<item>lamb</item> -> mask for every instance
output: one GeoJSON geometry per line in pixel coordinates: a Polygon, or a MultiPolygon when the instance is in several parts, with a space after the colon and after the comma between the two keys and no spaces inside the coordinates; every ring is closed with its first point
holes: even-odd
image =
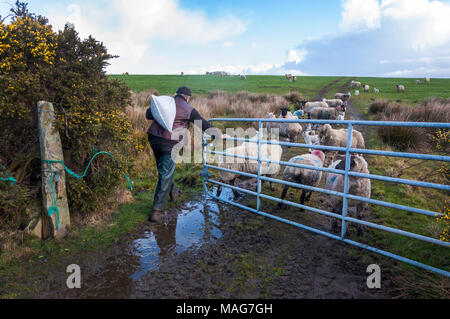
{"type": "MultiPolygon", "coordinates": [[[[258,174],[258,161],[254,160],[220,156],[219,159],[219,167],[252,174],[258,174]]],[[[245,142],[239,146],[230,148],[225,151],[227,154],[258,158],[258,144],[250,142],[245,142]]],[[[275,144],[261,144],[261,154],[263,160],[280,161],[283,151],[281,146],[276,144],[276,141],[271,141],[275,144]]],[[[278,174],[280,170],[280,164],[261,162],[261,175],[269,176],[278,174]]],[[[249,179],[239,174],[220,171],[219,173],[220,181],[229,184],[235,184],[238,178],[241,179],[249,179]]],[[[219,197],[223,187],[219,187],[217,193],[219,197]]],[[[272,183],[270,183],[271,189],[274,190],[272,183]]],[[[235,191],[236,196],[238,195],[235,191]]]]}
{"type": "MultiPolygon", "coordinates": [[[[286,166],[283,176],[283,180],[288,182],[315,187],[319,185],[323,174],[322,171],[318,171],[309,169],[300,168],[296,167],[286,166]]],[[[292,163],[318,167],[322,168],[325,160],[325,156],[323,152],[316,150],[310,154],[306,154],[294,157],[288,162],[292,163]]],[[[308,190],[303,189],[302,192],[300,201],[301,205],[305,205],[305,200],[309,201],[313,192],[308,190]]],[[[285,186],[281,195],[281,201],[285,198],[289,188],[289,186],[285,186]]],[[[282,209],[282,202],[277,206],[282,209]]]]}
{"type": "Polygon", "coordinates": [[[380,93],[380,90],[376,88],[374,88],[374,93],[376,94],[380,93]]]}
{"type": "Polygon", "coordinates": [[[358,96],[360,95],[360,91],[359,90],[355,90],[355,95],[358,96]]]}
{"type": "Polygon", "coordinates": [[[297,81],[297,77],[295,76],[294,75],[291,79],[291,81],[295,83],[297,81]]]}
{"type": "MultiPolygon", "coordinates": [[[[349,194],[366,198],[371,198],[371,180],[369,179],[349,176],[349,194]]],[[[325,173],[325,189],[342,193],[344,192],[345,175],[330,173],[325,173]]],[[[360,220],[368,206],[368,203],[350,199],[348,201],[348,214],[349,216],[353,215],[360,220]]],[[[352,155],[351,160],[350,171],[360,173],[369,174],[368,165],[365,159],[359,155],[352,155]]],[[[325,200],[328,210],[336,214],[342,213],[343,199],[342,197],[330,195],[325,200]]],[[[330,168],[334,168],[338,170],[345,170],[345,159],[341,159],[331,164],[330,168]]],[[[337,220],[334,218],[331,227],[333,232],[337,232],[338,224],[337,220]]],[[[363,236],[363,230],[360,223],[357,227],[359,236],[363,236]]]]}
{"type": "Polygon", "coordinates": [[[325,107],[327,108],[316,108],[314,109],[310,112],[308,114],[311,119],[324,120],[337,120],[340,114],[340,111],[335,108],[325,107]]]}
{"type": "Polygon", "coordinates": [[[426,77],[424,80],[424,81],[426,84],[430,84],[431,80],[429,77],[426,77]]]}
{"type": "Polygon", "coordinates": [[[303,109],[305,112],[306,113],[310,113],[313,109],[318,108],[327,108],[329,107],[327,103],[322,101],[318,102],[307,102],[303,101],[302,103],[303,109]]]}
{"type": "Polygon", "coordinates": [[[292,74],[287,74],[285,75],[286,79],[291,79],[292,78],[292,74]]]}
{"type": "Polygon", "coordinates": [[[246,80],[248,78],[244,75],[242,75],[240,77],[242,80],[246,80]]]}
{"type": "MultiPolygon", "coordinates": [[[[321,145],[336,147],[347,147],[348,129],[340,129],[336,130],[332,128],[330,124],[326,124],[319,128],[318,133],[320,140],[321,145]]],[[[363,135],[359,131],[352,129],[352,143],[351,148],[365,149],[365,143],[363,135]]],[[[336,152],[332,151],[334,152],[330,152],[332,159],[336,154],[336,152]]]]}
{"type": "Polygon", "coordinates": [[[370,86],[368,85],[364,85],[363,88],[365,93],[368,93],[370,89],[370,86]]]}
{"type": "Polygon", "coordinates": [[[344,121],[345,119],[345,112],[340,112],[340,113],[337,119],[339,121],[344,121]]]}
{"type": "MultiPolygon", "coordinates": [[[[311,130],[301,133],[305,141],[305,144],[310,145],[320,145],[320,139],[318,135],[316,135],[316,132],[311,130]]],[[[312,149],[309,149],[310,152],[312,152],[312,149]]]]}
{"type": "Polygon", "coordinates": [[[405,92],[405,86],[403,85],[396,85],[397,93],[404,92],[405,92]]]}
{"type": "Polygon", "coordinates": [[[420,84],[421,82],[421,80],[416,80],[416,84],[420,84]]]}

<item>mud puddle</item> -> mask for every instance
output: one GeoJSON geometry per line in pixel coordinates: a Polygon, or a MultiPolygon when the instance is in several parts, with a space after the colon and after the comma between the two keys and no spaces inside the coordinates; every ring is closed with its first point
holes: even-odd
{"type": "MultiPolygon", "coordinates": [[[[64,290],[61,297],[61,282],[54,283],[55,288],[59,287],[57,296],[49,296],[59,298],[63,297],[74,298],[128,298],[132,295],[135,285],[142,277],[150,272],[158,270],[162,264],[187,250],[195,251],[206,244],[213,244],[223,236],[220,215],[225,207],[207,196],[202,195],[167,214],[165,223],[161,225],[146,223],[139,231],[124,238],[112,250],[91,258],[96,260],[81,266],[82,278],[82,289],[64,290]]],[[[232,189],[224,189],[220,197],[226,199],[233,199],[232,189]]]]}

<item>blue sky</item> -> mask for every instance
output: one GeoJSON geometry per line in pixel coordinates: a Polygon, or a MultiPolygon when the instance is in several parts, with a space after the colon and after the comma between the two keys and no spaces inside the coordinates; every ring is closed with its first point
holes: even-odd
{"type": "MultiPolygon", "coordinates": [[[[207,71],[224,70],[232,73],[257,74],[335,75],[420,77],[425,76],[450,78],[450,0],[435,1],[423,0],[363,0],[277,1],[233,0],[225,1],[189,0],[125,0],[69,1],[29,0],[30,9],[49,18],[55,29],[62,28],[67,21],[73,22],[83,38],[90,34],[107,45],[110,52],[119,56],[108,69],[108,73],[157,74],[177,74],[182,71],[188,74],[199,74],[207,71]]],[[[0,14],[6,13],[8,5],[3,2],[0,6],[0,14]]]]}

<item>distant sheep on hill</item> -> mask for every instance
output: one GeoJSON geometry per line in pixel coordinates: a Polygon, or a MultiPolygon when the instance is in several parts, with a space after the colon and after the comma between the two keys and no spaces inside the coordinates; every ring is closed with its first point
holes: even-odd
{"type": "Polygon", "coordinates": [[[405,92],[405,86],[403,85],[396,85],[396,87],[397,93],[404,92],[405,92]]]}

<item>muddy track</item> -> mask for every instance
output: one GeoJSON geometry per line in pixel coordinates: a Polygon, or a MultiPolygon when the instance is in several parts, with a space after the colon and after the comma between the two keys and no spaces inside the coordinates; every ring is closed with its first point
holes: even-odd
{"type": "Polygon", "coordinates": [[[320,90],[319,90],[316,101],[321,101],[325,96],[328,92],[331,87],[332,87],[337,83],[343,79],[345,78],[343,77],[341,77],[334,81],[333,81],[324,87],[320,90]]]}

